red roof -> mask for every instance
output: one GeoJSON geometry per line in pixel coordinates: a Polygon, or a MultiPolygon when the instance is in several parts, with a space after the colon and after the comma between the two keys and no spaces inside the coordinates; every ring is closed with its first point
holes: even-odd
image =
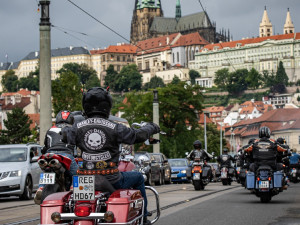
{"type": "MultiPolygon", "coordinates": [[[[200,117],[198,122],[199,124],[203,124],[204,126],[204,113],[200,114],[199,113],[199,117],[200,117]]],[[[206,116],[206,123],[208,124],[209,123],[213,123],[213,122],[210,118],[206,116]]]]}
{"type": "Polygon", "coordinates": [[[11,110],[15,108],[19,108],[23,109],[28,105],[31,103],[30,98],[31,97],[22,97],[20,102],[19,103],[15,103],[14,105],[10,103],[8,104],[4,104],[4,100],[2,106],[2,110],[11,110]]]}
{"type": "Polygon", "coordinates": [[[292,33],[290,34],[286,34],[270,36],[253,38],[228,42],[219,43],[213,44],[209,44],[203,47],[206,49],[211,50],[212,50],[216,47],[218,47],[218,49],[222,49],[227,47],[232,48],[238,47],[237,46],[237,44],[241,44],[239,45],[243,46],[247,44],[252,44],[262,42],[270,39],[271,40],[276,40],[293,39],[295,36],[295,39],[300,39],[300,33],[292,33]]]}
{"type": "Polygon", "coordinates": [[[28,114],[28,115],[30,119],[31,121],[32,119],[32,122],[30,126],[30,130],[31,129],[35,128],[36,124],[38,127],[40,123],[40,114],[28,114]]]}
{"type": "Polygon", "coordinates": [[[171,46],[173,47],[183,46],[198,45],[206,45],[210,43],[204,39],[198,32],[194,32],[196,33],[187,34],[180,37],[178,41],[176,41],[174,45],[171,46]]]}
{"type": "Polygon", "coordinates": [[[41,93],[38,91],[32,91],[25,89],[21,89],[17,92],[12,92],[2,93],[1,97],[2,95],[2,97],[9,96],[13,96],[17,94],[19,94],[23,96],[27,96],[33,94],[34,92],[37,96],[38,95],[41,93]]]}
{"type": "Polygon", "coordinates": [[[118,53],[131,54],[135,54],[137,50],[137,47],[133,45],[129,44],[124,44],[120,45],[112,45],[105,49],[99,50],[92,50],[90,51],[92,55],[95,54],[113,53],[118,53]]]}

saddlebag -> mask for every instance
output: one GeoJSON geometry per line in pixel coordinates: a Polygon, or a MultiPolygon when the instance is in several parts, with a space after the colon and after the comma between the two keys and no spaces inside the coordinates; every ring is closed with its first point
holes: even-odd
{"type": "Polygon", "coordinates": [[[275,172],[274,173],[274,188],[281,188],[282,186],[283,177],[283,173],[279,171],[275,172]]]}
{"type": "Polygon", "coordinates": [[[232,167],[228,168],[228,174],[231,176],[235,175],[234,174],[234,168],[230,168],[232,167]]]}
{"type": "Polygon", "coordinates": [[[248,172],[246,176],[247,185],[247,189],[254,189],[255,187],[255,173],[251,172],[248,172]]]}
{"type": "Polygon", "coordinates": [[[240,171],[239,177],[240,175],[240,178],[245,179],[246,177],[246,170],[242,169],[240,171]]]}
{"type": "Polygon", "coordinates": [[[203,167],[202,177],[205,179],[206,178],[212,173],[210,171],[212,170],[208,167],[203,167]]]}

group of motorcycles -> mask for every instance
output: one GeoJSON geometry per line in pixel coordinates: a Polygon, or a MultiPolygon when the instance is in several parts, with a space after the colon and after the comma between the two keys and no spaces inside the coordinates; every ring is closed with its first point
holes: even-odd
{"type": "MultiPolygon", "coordinates": [[[[40,183],[44,185],[42,195],[40,207],[40,224],[61,224],[84,225],[94,225],[121,224],[136,225],[143,224],[144,214],[144,200],[139,190],[128,189],[116,190],[112,186],[103,175],[100,180],[95,181],[95,174],[91,173],[72,176],[70,177],[67,172],[70,166],[70,160],[66,157],[56,154],[48,153],[39,158],[38,162],[43,172],[40,177],[40,183]],[[96,183],[98,186],[95,192],[96,183]]],[[[120,147],[120,148],[120,159],[118,169],[122,172],[132,171],[138,167],[140,172],[143,174],[143,162],[134,162],[138,164],[136,166],[130,157],[132,148],[120,147]]],[[[156,201],[156,214],[151,224],[155,223],[160,218],[159,195],[153,187],[147,186],[145,188],[154,194],[156,201]]],[[[156,142],[154,141],[151,144],[156,142]]]]}

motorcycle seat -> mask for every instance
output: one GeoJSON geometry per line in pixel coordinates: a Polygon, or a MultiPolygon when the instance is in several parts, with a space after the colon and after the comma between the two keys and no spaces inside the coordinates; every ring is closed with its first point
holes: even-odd
{"type": "Polygon", "coordinates": [[[272,171],[272,168],[271,167],[267,165],[262,165],[264,166],[259,166],[259,169],[258,167],[257,171],[264,170],[268,170],[272,171]]]}

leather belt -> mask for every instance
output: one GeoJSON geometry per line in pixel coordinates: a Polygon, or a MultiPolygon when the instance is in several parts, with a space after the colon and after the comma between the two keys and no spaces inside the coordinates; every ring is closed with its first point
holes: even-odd
{"type": "Polygon", "coordinates": [[[114,174],[119,172],[120,171],[116,168],[117,169],[111,169],[95,170],[77,170],[77,174],[82,175],[107,175],[114,174]]]}

